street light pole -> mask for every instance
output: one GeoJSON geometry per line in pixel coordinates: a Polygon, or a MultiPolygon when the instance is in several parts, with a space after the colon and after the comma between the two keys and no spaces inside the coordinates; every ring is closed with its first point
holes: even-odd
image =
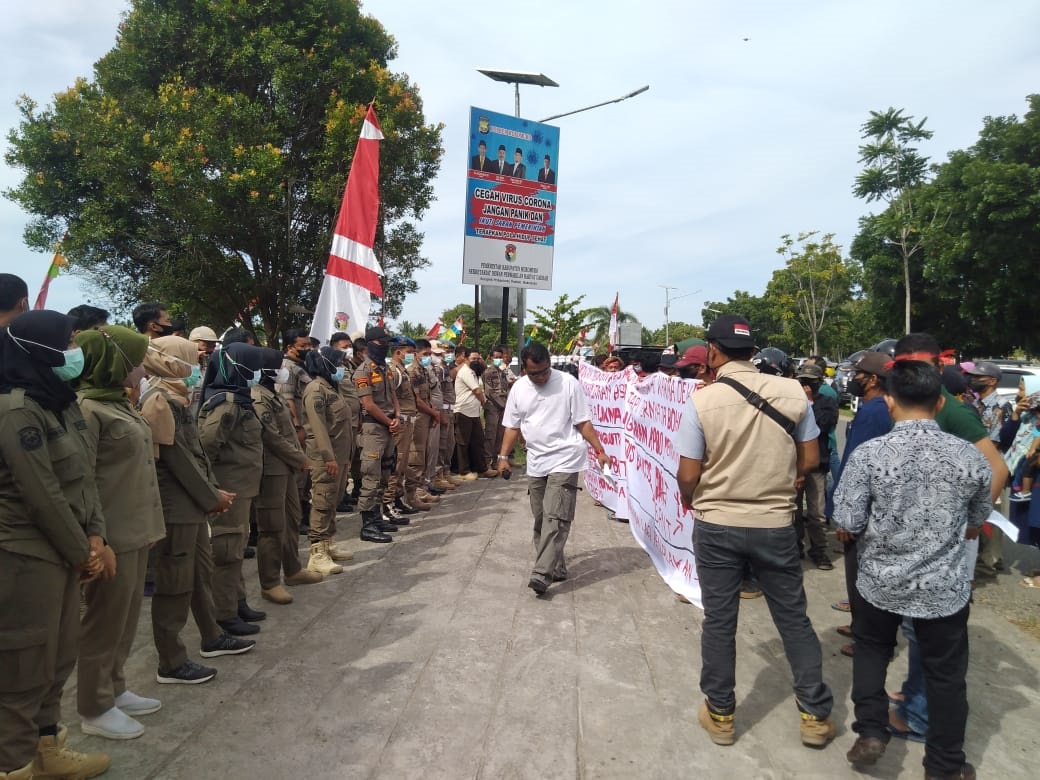
{"type": "Polygon", "coordinates": [[[701,289],[672,298],[670,296],[670,290],[679,290],[679,288],[663,285],[657,285],[665,289],[666,297],[664,310],[665,320],[665,347],[671,346],[670,335],[670,322],[669,313],[671,300],[678,300],[682,298],[691,296],[701,292],[701,289]]]}

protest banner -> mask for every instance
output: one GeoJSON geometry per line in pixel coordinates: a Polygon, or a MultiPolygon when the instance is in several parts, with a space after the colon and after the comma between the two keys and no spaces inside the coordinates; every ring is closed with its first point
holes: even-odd
{"type": "Polygon", "coordinates": [[[467,183],[466,213],[462,283],[548,290],[552,288],[552,271],[555,225],[559,137],[559,128],[525,119],[471,107],[467,183]]]}
{"type": "Polygon", "coordinates": [[[675,446],[675,438],[687,400],[696,387],[696,382],[654,373],[641,379],[630,369],[612,375],[582,363],[579,372],[593,424],[613,462],[617,459],[617,467],[613,469],[619,477],[613,486],[599,475],[591,450],[585,485],[593,496],[628,520],[634,538],[649,555],[661,577],[672,590],[700,607],[701,601],[692,542],[693,514],[683,509],[676,480],[679,456],[675,446]],[[615,432],[619,416],[623,429],[621,439],[622,453],[616,457],[615,432]],[[616,398],[624,384],[623,401],[616,398]]]}

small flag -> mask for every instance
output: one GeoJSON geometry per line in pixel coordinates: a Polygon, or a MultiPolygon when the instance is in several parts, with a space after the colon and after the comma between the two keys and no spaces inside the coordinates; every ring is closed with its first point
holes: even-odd
{"type": "Polygon", "coordinates": [[[539,325],[535,324],[533,327],[531,332],[525,341],[525,346],[528,346],[536,337],[538,333],[539,329],[539,325]]]}
{"type": "Polygon", "coordinates": [[[383,271],[373,249],[379,213],[379,142],[383,137],[374,109],[370,104],[361,132],[348,177],[334,234],[325,276],[309,334],[323,343],[337,330],[364,329],[371,309],[371,296],[383,297],[381,278],[383,271]]]}
{"type": "Polygon", "coordinates": [[[384,319],[383,315],[381,314],[377,321],[377,326],[381,328],[385,328],[384,319]]]}
{"type": "Polygon", "coordinates": [[[456,320],[450,327],[449,330],[457,337],[461,337],[465,330],[464,326],[464,322],[461,314],[456,320]]]}
{"type": "Polygon", "coordinates": [[[445,328],[442,318],[438,317],[435,323],[427,333],[426,338],[429,339],[436,339],[441,330],[445,328]]]}
{"type": "Polygon", "coordinates": [[[34,305],[34,310],[41,310],[45,308],[46,304],[46,300],[51,280],[58,276],[61,268],[67,267],[68,263],[65,257],[59,252],[55,252],[53,258],[42,285],[34,305]]]}
{"type": "Polygon", "coordinates": [[[615,300],[612,306],[608,337],[609,351],[613,353],[620,340],[619,336],[619,332],[618,314],[619,310],[618,305],[618,293],[616,293],[615,300]]]}

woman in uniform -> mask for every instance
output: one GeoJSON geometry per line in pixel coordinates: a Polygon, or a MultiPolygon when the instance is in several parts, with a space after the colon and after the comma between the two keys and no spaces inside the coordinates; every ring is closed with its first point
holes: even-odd
{"type": "Polygon", "coordinates": [[[111,763],[107,755],[77,753],[66,746],[67,728],[58,724],[63,686],[75,663],[79,640],[80,583],[115,575],[115,558],[105,545],[105,527],[94,482],[84,423],[69,382],[82,371],[82,352],[71,342],[72,319],[53,311],[29,311],[14,318],[0,334],[0,777],[21,780],[35,776],[92,778],[106,771],[111,763]]]}
{"type": "Polygon", "coordinates": [[[145,727],[131,716],[149,714],[160,710],[160,700],[140,697],[127,689],[123,670],[135,637],[142,600],[149,548],[165,535],[149,425],[130,404],[125,385],[129,374],[142,363],[149,343],[148,337],[119,325],[81,331],[74,339],[84,354],[84,369],[76,389],[80,410],[87,424],[85,431],[106,526],[106,539],[116,558],[116,577],[87,584],[83,590],[86,607],[81,623],[77,697],[82,732],[111,739],[132,739],[142,735],[145,727]]]}

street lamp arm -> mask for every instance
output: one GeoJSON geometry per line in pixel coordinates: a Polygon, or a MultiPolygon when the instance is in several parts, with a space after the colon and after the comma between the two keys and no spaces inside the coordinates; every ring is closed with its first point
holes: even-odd
{"type": "Polygon", "coordinates": [[[645,85],[627,94],[617,98],[563,113],[547,117],[539,121],[544,123],[553,120],[594,109],[600,107],[620,102],[634,97],[649,90],[649,85],[645,85]]]}

